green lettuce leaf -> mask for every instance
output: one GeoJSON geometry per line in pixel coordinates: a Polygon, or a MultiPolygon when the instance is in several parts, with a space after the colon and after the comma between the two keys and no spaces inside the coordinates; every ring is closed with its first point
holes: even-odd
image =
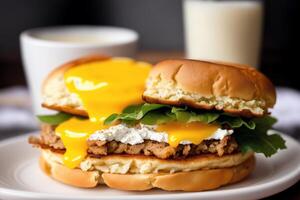
{"type": "Polygon", "coordinates": [[[277,121],[277,119],[271,116],[264,116],[266,117],[257,118],[253,119],[253,121],[256,125],[256,130],[259,130],[259,132],[267,132],[277,121]]]}
{"type": "Polygon", "coordinates": [[[37,117],[41,122],[53,125],[57,125],[71,118],[73,115],[62,112],[59,112],[59,113],[52,115],[37,115],[37,117]]]}
{"type": "Polygon", "coordinates": [[[123,110],[121,114],[116,114],[116,113],[111,115],[107,118],[105,119],[104,124],[107,125],[111,124],[117,121],[118,120],[120,120],[125,123],[130,124],[136,123],[140,120],[148,113],[152,111],[159,110],[157,109],[169,108],[169,106],[160,104],[141,104],[139,105],[131,105],[127,107],[123,110]]]}
{"type": "Polygon", "coordinates": [[[243,126],[243,125],[249,129],[254,130],[256,126],[256,123],[251,119],[243,119],[243,118],[231,115],[230,115],[223,113],[218,120],[220,124],[227,124],[232,128],[238,128],[243,126]]]}
{"type": "Polygon", "coordinates": [[[119,117],[118,119],[119,115],[115,113],[116,114],[113,114],[106,118],[104,122],[105,125],[113,124],[115,121],[119,119],[119,117]]]}
{"type": "Polygon", "coordinates": [[[226,124],[233,128],[238,128],[244,126],[250,129],[255,129],[255,122],[251,120],[235,116],[220,112],[208,111],[197,111],[190,109],[187,107],[178,107],[159,104],[151,104],[145,103],[145,104],[129,106],[123,110],[121,114],[113,114],[108,117],[104,122],[104,124],[108,125],[113,123],[119,120],[124,123],[132,125],[140,122],[144,124],[150,125],[166,123],[173,121],[177,121],[187,123],[194,122],[211,123],[216,122],[222,125],[226,124]]]}
{"type": "Polygon", "coordinates": [[[187,107],[185,108],[172,107],[171,112],[171,113],[175,115],[175,119],[178,121],[187,123],[194,122],[199,122],[210,123],[216,121],[220,115],[221,114],[211,112],[207,112],[199,113],[187,110],[187,107]]]}
{"type": "Polygon", "coordinates": [[[269,157],[276,153],[279,149],[285,149],[286,147],[285,142],[281,136],[277,134],[272,134],[268,135],[267,133],[261,133],[255,132],[251,133],[239,132],[241,133],[234,134],[234,136],[237,141],[239,145],[240,150],[243,152],[252,151],[258,153],[262,153],[267,157],[269,157]]]}
{"type": "Polygon", "coordinates": [[[174,121],[177,119],[173,117],[175,116],[173,115],[167,115],[158,111],[154,111],[149,113],[142,118],[140,122],[143,124],[152,125],[158,124],[162,124],[174,121]]]}
{"type": "Polygon", "coordinates": [[[265,116],[265,117],[253,119],[253,121],[256,125],[255,129],[247,129],[243,127],[239,128],[240,129],[235,130],[234,137],[239,145],[240,150],[243,152],[252,151],[258,153],[262,153],[267,157],[269,157],[276,153],[279,149],[285,149],[286,147],[285,142],[282,137],[278,134],[272,133],[274,134],[268,134],[268,130],[270,130],[273,125],[277,120],[273,117],[269,116],[265,116]]]}

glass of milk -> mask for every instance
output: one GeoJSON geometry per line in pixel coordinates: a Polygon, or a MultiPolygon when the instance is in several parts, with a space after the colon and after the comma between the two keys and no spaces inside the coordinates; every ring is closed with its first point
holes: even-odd
{"type": "Polygon", "coordinates": [[[258,1],[245,0],[241,1],[216,1],[194,0],[183,0],[185,35],[186,57],[193,59],[218,60],[246,64],[250,65],[254,67],[258,67],[260,49],[263,13],[263,7],[262,2],[258,1]]]}

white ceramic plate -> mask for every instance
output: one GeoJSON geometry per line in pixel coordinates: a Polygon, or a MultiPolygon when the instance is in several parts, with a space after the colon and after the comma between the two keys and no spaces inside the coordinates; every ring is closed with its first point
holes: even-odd
{"type": "Polygon", "coordinates": [[[104,186],[100,186],[93,189],[84,189],[74,188],[57,182],[53,180],[40,171],[38,164],[39,151],[31,147],[27,142],[28,135],[5,140],[0,142],[0,199],[70,199],[74,200],[79,199],[117,199],[119,200],[126,199],[130,200],[137,199],[204,199],[215,200],[220,199],[224,200],[245,199],[257,199],[272,195],[286,189],[295,183],[300,179],[300,156],[298,156],[300,151],[300,144],[290,137],[283,134],[283,136],[287,143],[288,149],[281,151],[271,158],[267,159],[260,155],[257,156],[257,167],[250,177],[243,182],[224,187],[214,191],[196,192],[169,192],[157,190],[153,190],[145,192],[127,192],[110,189],[104,186]]]}

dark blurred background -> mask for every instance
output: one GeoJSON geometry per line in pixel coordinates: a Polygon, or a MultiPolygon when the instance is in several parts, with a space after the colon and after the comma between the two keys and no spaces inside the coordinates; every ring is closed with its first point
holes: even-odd
{"type": "MultiPolygon", "coordinates": [[[[72,0],[28,0],[24,1],[16,0],[1,0],[0,13],[0,67],[1,71],[0,76],[0,88],[15,85],[24,85],[26,84],[22,67],[19,49],[19,34],[24,30],[36,27],[46,26],[83,24],[98,25],[110,25],[126,27],[137,30],[141,35],[140,46],[141,52],[150,51],[161,51],[184,52],[182,12],[182,4],[181,0],[99,0],[80,1],[72,0]]],[[[299,33],[299,1],[295,0],[265,0],[265,11],[263,41],[261,55],[260,69],[269,76],[276,85],[294,87],[292,88],[300,89],[297,58],[298,58],[300,40],[299,33]]]]}

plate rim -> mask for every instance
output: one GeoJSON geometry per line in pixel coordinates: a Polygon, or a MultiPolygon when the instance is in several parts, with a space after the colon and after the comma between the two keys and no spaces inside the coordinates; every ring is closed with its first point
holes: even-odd
{"type": "MultiPolygon", "coordinates": [[[[300,180],[300,167],[287,175],[275,180],[271,182],[266,182],[251,186],[251,188],[247,187],[237,188],[220,191],[216,190],[197,192],[185,192],[170,194],[155,194],[147,195],[139,194],[135,195],[131,194],[127,195],[103,196],[93,196],[85,198],[87,199],[112,199],[128,200],[131,199],[154,199],[152,198],[169,199],[179,198],[182,199],[199,199],[201,194],[205,194],[205,198],[211,199],[224,196],[225,195],[231,195],[232,197],[237,195],[233,193],[238,193],[238,196],[244,195],[249,193],[256,192],[267,191],[268,194],[261,195],[264,197],[272,195],[280,192],[288,188],[293,185],[300,180]],[[272,189],[281,187],[275,191],[270,191],[270,183],[272,184],[272,189]]],[[[12,197],[32,199],[74,199],[72,200],[82,199],[82,197],[73,197],[65,196],[61,194],[53,194],[42,192],[35,192],[19,190],[12,189],[8,188],[0,187],[0,195],[3,195],[7,197],[12,197]]],[[[36,131],[13,137],[8,138],[0,141],[0,149],[5,146],[23,139],[25,139],[30,135],[35,135],[39,133],[39,131],[36,131]]],[[[288,135],[281,132],[275,131],[289,140],[299,145],[299,151],[300,149],[300,143],[292,137],[288,135]]]]}

